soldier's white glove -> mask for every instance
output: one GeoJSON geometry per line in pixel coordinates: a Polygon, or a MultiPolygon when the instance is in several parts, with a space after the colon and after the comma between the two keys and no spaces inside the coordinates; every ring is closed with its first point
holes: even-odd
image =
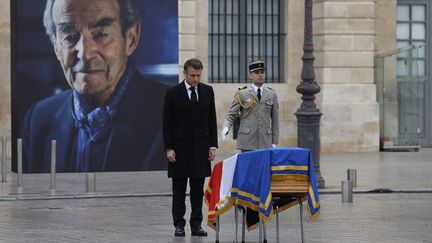
{"type": "Polygon", "coordinates": [[[229,130],[227,127],[224,127],[221,133],[222,142],[223,141],[226,139],[226,135],[228,134],[229,130]]]}
{"type": "Polygon", "coordinates": [[[278,146],[276,144],[272,144],[272,148],[276,148],[278,146]]]}

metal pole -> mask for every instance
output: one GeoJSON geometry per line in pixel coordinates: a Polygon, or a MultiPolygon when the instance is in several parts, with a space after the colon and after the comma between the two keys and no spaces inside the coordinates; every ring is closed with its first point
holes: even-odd
{"type": "Polygon", "coordinates": [[[267,239],[266,228],[266,224],[264,219],[262,219],[261,222],[262,222],[263,234],[264,239],[263,242],[266,243],[267,243],[267,239]]]}
{"type": "Polygon", "coordinates": [[[348,169],[347,172],[347,180],[352,182],[353,189],[354,188],[358,187],[357,186],[357,176],[356,169],[348,169]]]}
{"type": "Polygon", "coordinates": [[[242,213],[242,226],[241,224],[242,230],[242,236],[241,240],[242,238],[241,242],[244,243],[245,241],[245,232],[246,216],[246,210],[248,210],[244,207],[243,206],[242,213]]]}
{"type": "Polygon", "coordinates": [[[263,237],[262,234],[263,236],[262,231],[263,231],[262,228],[262,224],[261,220],[263,219],[259,219],[259,223],[258,221],[259,227],[259,241],[260,243],[263,242],[263,237]]]}
{"type": "Polygon", "coordinates": [[[220,225],[220,219],[218,215],[216,218],[216,243],[219,243],[219,239],[220,225]]]}
{"type": "Polygon", "coordinates": [[[2,136],[2,182],[6,182],[7,180],[7,141],[5,136],[2,136]]]}
{"type": "Polygon", "coordinates": [[[17,192],[20,193],[22,192],[22,140],[20,137],[17,141],[17,171],[18,177],[17,188],[17,192]]]}
{"type": "Polygon", "coordinates": [[[313,41],[312,18],[312,7],[313,3],[312,0],[305,0],[305,16],[304,39],[304,54],[302,58],[303,62],[301,77],[302,80],[296,89],[298,93],[302,94],[302,102],[295,114],[297,118],[298,130],[298,147],[307,148],[311,150],[312,156],[314,163],[314,170],[317,182],[319,188],[324,188],[325,183],[320,171],[320,134],[319,130],[320,126],[320,119],[322,115],[315,103],[315,94],[319,93],[320,89],[319,85],[315,81],[314,65],[313,65],[315,58],[313,54],[313,41]]]}
{"type": "Polygon", "coordinates": [[[279,225],[279,208],[277,204],[276,207],[276,242],[279,243],[280,243],[279,225]]]}
{"type": "Polygon", "coordinates": [[[51,193],[54,193],[55,191],[56,167],[56,140],[52,140],[51,143],[51,172],[50,185],[50,189],[51,193]]]}
{"type": "Polygon", "coordinates": [[[94,173],[87,173],[86,176],[86,189],[87,193],[95,193],[96,191],[96,174],[94,173]]]}
{"type": "Polygon", "coordinates": [[[237,203],[234,205],[235,209],[235,237],[234,242],[237,243],[238,235],[238,209],[239,211],[238,206],[238,204],[237,203]]]}
{"type": "Polygon", "coordinates": [[[299,200],[300,215],[301,231],[301,235],[302,243],[304,243],[304,237],[303,222],[303,204],[300,198],[297,198],[298,202],[299,200]]]}
{"type": "Polygon", "coordinates": [[[342,181],[342,201],[343,203],[346,202],[352,203],[353,201],[353,193],[352,182],[350,181],[342,181]]]}

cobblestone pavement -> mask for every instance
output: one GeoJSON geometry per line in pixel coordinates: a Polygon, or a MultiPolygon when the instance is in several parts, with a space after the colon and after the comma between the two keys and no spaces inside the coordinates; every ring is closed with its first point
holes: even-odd
{"type": "MultiPolygon", "coordinates": [[[[55,192],[49,190],[50,180],[49,174],[40,174],[24,175],[22,188],[18,190],[16,173],[8,172],[6,182],[0,183],[0,242],[214,242],[215,237],[214,230],[208,229],[209,237],[190,237],[190,230],[186,227],[186,238],[174,238],[171,214],[171,182],[166,176],[166,172],[154,172],[96,173],[96,192],[90,193],[86,192],[86,175],[77,173],[57,174],[55,192]]],[[[421,149],[420,152],[364,153],[339,153],[321,154],[321,173],[325,180],[326,188],[320,189],[321,215],[316,222],[310,222],[305,211],[304,216],[306,242],[432,242],[432,182],[430,175],[432,168],[432,149],[421,149]],[[354,191],[354,203],[341,203],[341,181],[346,180],[347,168],[357,168],[357,187],[354,191]],[[377,191],[391,191],[394,193],[371,193],[377,191]]],[[[300,242],[300,231],[297,206],[281,214],[281,242],[300,242]]],[[[233,209],[221,217],[222,227],[221,242],[232,242],[234,234],[233,209]]],[[[275,242],[275,227],[274,220],[268,224],[268,242],[275,242]]],[[[247,242],[258,242],[258,229],[247,233],[247,242]]],[[[218,155],[218,161],[231,155],[218,155]]]]}
{"type": "MultiPolygon", "coordinates": [[[[186,227],[186,238],[173,238],[174,229],[171,223],[170,206],[171,198],[167,196],[154,196],[150,197],[122,197],[79,199],[0,201],[0,232],[1,242],[181,242],[215,242],[215,232],[207,227],[209,237],[190,237],[190,229],[186,227]]],[[[304,226],[306,242],[410,242],[432,242],[432,208],[430,203],[432,199],[432,193],[393,193],[389,194],[354,194],[354,203],[341,203],[341,195],[327,194],[321,196],[321,215],[316,222],[311,222],[304,213],[304,226]]],[[[280,217],[281,223],[281,242],[300,242],[300,228],[298,222],[298,207],[294,207],[282,213],[280,217]]],[[[221,242],[232,242],[234,234],[234,228],[233,209],[221,217],[221,242]]],[[[273,219],[267,226],[269,242],[275,242],[275,220],[273,219]]],[[[246,233],[246,242],[258,242],[258,229],[246,233]]],[[[190,212],[188,207],[186,215],[190,212]]]]}

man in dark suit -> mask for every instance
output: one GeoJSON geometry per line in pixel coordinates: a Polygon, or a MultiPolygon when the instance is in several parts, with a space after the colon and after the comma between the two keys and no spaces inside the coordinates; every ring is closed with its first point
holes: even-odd
{"type": "Polygon", "coordinates": [[[68,83],[72,89],[39,102],[31,107],[27,113],[22,130],[23,144],[23,172],[50,172],[50,140],[57,140],[57,172],[84,172],[158,170],[167,168],[163,162],[162,122],[163,98],[167,88],[159,82],[142,78],[129,57],[136,49],[140,35],[140,18],[138,10],[131,0],[48,0],[44,14],[44,26],[51,41],[68,83]]]}
{"type": "Polygon", "coordinates": [[[173,199],[172,206],[172,212],[175,229],[175,236],[185,236],[184,227],[186,223],[184,216],[186,210],[185,201],[187,182],[189,178],[191,207],[192,209],[190,218],[191,234],[197,236],[207,236],[207,232],[202,229],[201,224],[203,218],[202,211],[202,207],[204,191],[203,190],[205,178],[211,174],[211,168],[210,161],[214,159],[217,146],[217,131],[214,93],[212,87],[208,85],[200,83],[203,66],[200,60],[196,59],[188,59],[184,65],[184,71],[185,80],[174,87],[168,89],[165,99],[163,123],[163,135],[166,152],[166,156],[169,162],[168,171],[168,177],[172,178],[173,199]]]}

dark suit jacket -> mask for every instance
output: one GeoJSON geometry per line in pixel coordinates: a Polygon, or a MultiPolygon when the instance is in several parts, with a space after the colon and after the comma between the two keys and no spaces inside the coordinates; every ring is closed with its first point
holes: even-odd
{"type": "MultiPolygon", "coordinates": [[[[101,171],[129,171],[152,170],[163,170],[167,168],[163,151],[162,130],[163,99],[167,86],[154,80],[143,78],[137,71],[130,81],[127,92],[118,105],[118,111],[113,120],[113,124],[109,133],[104,158],[105,167],[101,171]]],[[[73,149],[76,143],[77,131],[72,113],[72,104],[73,98],[72,91],[70,90],[41,101],[31,107],[27,113],[22,129],[23,147],[23,171],[33,173],[50,172],[51,140],[57,140],[57,161],[56,168],[57,172],[74,172],[75,161],[71,158],[76,158],[73,149]]]]}
{"type": "Polygon", "coordinates": [[[176,163],[169,163],[168,176],[177,178],[192,177],[203,177],[210,176],[211,170],[210,162],[208,159],[208,152],[210,147],[217,147],[217,131],[214,93],[212,87],[205,84],[199,83],[198,88],[198,104],[192,104],[188,96],[184,81],[168,90],[165,98],[163,128],[163,132],[165,149],[174,149],[176,154],[176,163]]]}

